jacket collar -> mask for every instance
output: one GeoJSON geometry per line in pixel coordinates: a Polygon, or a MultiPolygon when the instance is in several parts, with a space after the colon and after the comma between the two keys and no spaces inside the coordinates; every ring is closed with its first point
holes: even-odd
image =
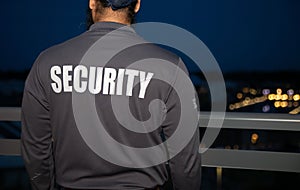
{"type": "Polygon", "coordinates": [[[107,31],[111,31],[119,29],[119,30],[123,31],[132,32],[130,33],[135,33],[134,29],[130,26],[119,23],[113,22],[96,22],[98,23],[94,23],[90,28],[89,31],[103,31],[103,30],[107,31]]]}

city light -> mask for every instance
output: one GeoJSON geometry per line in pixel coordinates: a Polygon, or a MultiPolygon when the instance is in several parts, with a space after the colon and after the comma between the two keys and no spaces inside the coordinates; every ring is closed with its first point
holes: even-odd
{"type": "Polygon", "coordinates": [[[239,145],[234,145],[233,148],[235,150],[239,150],[239,145]]]}
{"type": "Polygon", "coordinates": [[[281,102],[280,101],[276,101],[274,104],[275,107],[277,108],[281,107],[281,102]]]}
{"type": "Polygon", "coordinates": [[[300,99],[300,95],[298,94],[297,94],[293,96],[294,101],[299,101],[300,99]]]}
{"type": "Polygon", "coordinates": [[[250,89],[246,87],[244,88],[243,89],[243,93],[245,94],[249,93],[250,89]]]}
{"type": "Polygon", "coordinates": [[[231,147],[230,145],[226,145],[228,146],[224,146],[226,147],[224,148],[228,150],[232,148],[231,147]]]}
{"type": "Polygon", "coordinates": [[[283,94],[285,95],[282,95],[282,100],[284,101],[288,100],[289,96],[287,94],[283,94]]]}
{"type": "Polygon", "coordinates": [[[294,91],[295,90],[292,89],[288,90],[287,94],[290,96],[293,96],[294,95],[294,91]]]}
{"type": "Polygon", "coordinates": [[[264,102],[269,99],[265,96],[261,96],[263,97],[259,97],[253,98],[251,99],[250,97],[246,97],[245,100],[234,104],[230,104],[229,108],[231,111],[245,107],[253,105],[264,102]]]}
{"type": "Polygon", "coordinates": [[[270,106],[269,105],[265,105],[262,110],[264,113],[271,111],[270,110],[270,106]]]}
{"type": "Polygon", "coordinates": [[[253,95],[257,95],[257,90],[253,89],[250,89],[250,93],[253,95]]]}
{"type": "Polygon", "coordinates": [[[232,111],[236,109],[235,106],[236,105],[231,104],[229,107],[230,110],[232,111]]]}
{"type": "Polygon", "coordinates": [[[238,93],[237,96],[238,99],[242,99],[243,98],[243,94],[242,93],[238,93]]]}
{"type": "MultiPolygon", "coordinates": [[[[260,89],[256,89],[247,87],[243,87],[245,88],[242,88],[242,93],[240,92],[236,94],[236,98],[240,101],[239,102],[230,104],[229,106],[229,110],[233,111],[244,107],[250,106],[261,103],[267,101],[271,101],[272,105],[268,104],[264,105],[263,104],[261,110],[264,114],[271,111],[273,106],[277,109],[282,109],[282,112],[286,112],[283,108],[298,108],[300,105],[300,95],[298,90],[290,89],[287,90],[283,88],[269,89],[270,88],[260,89]],[[264,95],[262,96],[258,97],[254,97],[260,94],[264,95]]],[[[300,112],[297,112],[293,110],[289,113],[292,114],[299,114],[300,112]]]]}
{"type": "Polygon", "coordinates": [[[256,144],[259,138],[259,135],[255,133],[253,134],[252,134],[251,138],[251,142],[252,144],[256,144]]]}
{"type": "Polygon", "coordinates": [[[270,94],[268,97],[269,100],[271,101],[275,100],[275,95],[274,94],[270,94]]]}
{"type": "Polygon", "coordinates": [[[282,103],[280,104],[282,108],[284,108],[288,107],[288,102],[286,101],[282,101],[284,102],[280,102],[282,103]]]}
{"type": "Polygon", "coordinates": [[[279,88],[278,90],[277,88],[277,94],[280,95],[281,95],[283,91],[281,91],[283,90],[279,88]]]}
{"type": "Polygon", "coordinates": [[[280,94],[281,95],[278,94],[276,95],[275,96],[275,100],[277,100],[277,101],[282,99],[282,95],[280,94]]]}
{"type": "Polygon", "coordinates": [[[289,113],[289,114],[294,115],[296,115],[300,113],[300,107],[299,107],[295,109],[290,112],[289,113]]]}
{"type": "Polygon", "coordinates": [[[269,95],[271,93],[270,89],[264,89],[263,91],[263,95],[269,95]]]}

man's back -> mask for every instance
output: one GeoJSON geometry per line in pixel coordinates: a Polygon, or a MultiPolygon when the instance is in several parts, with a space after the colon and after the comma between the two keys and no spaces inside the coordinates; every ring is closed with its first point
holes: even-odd
{"type": "MultiPolygon", "coordinates": [[[[156,68],[154,72],[148,69],[163,60],[187,72],[179,57],[154,45],[144,42],[130,27],[115,23],[101,22],[93,25],[89,31],[71,40],[47,50],[39,56],[27,80],[24,95],[22,117],[23,115],[22,150],[29,173],[37,189],[47,188],[55,180],[59,185],[67,188],[92,189],[138,189],[153,188],[163,185],[169,178],[165,162],[151,167],[139,167],[140,163],[152,162],[150,158],[137,158],[129,152],[117,149],[109,141],[137,149],[141,149],[163,144],[163,136],[167,138],[172,136],[178,126],[180,115],[180,100],[171,85],[154,77],[157,75],[164,76],[165,80],[174,82],[178,80],[176,70],[168,69],[166,67],[156,68]],[[162,103],[149,104],[157,99],[162,103]],[[118,160],[121,162],[127,159],[123,164],[117,164],[118,160]],[[129,104],[124,107],[126,100],[129,104]],[[109,142],[105,140],[108,135],[109,142]],[[134,163],[138,167],[132,167],[134,163]],[[115,160],[116,156],[121,158],[115,160]],[[105,132],[101,131],[102,126],[105,132]],[[130,44],[128,48],[125,44],[130,44]],[[138,63],[141,59],[143,63],[138,63]]],[[[171,171],[175,185],[180,189],[186,186],[199,187],[200,181],[200,156],[197,151],[199,144],[198,130],[197,133],[185,149],[193,156],[180,154],[170,161],[171,171]],[[179,181],[180,176],[186,178],[179,181]],[[199,182],[194,180],[199,178],[199,182]]],[[[161,148],[161,152],[168,154],[165,149],[161,148]]]]}

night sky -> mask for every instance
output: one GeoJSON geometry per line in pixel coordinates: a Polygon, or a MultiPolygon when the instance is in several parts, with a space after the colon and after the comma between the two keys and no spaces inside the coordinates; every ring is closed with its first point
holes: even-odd
{"type": "MultiPolygon", "coordinates": [[[[185,28],[199,37],[209,48],[215,56],[223,72],[242,71],[263,71],[300,70],[300,0],[294,0],[187,0],[183,1],[175,0],[160,1],[142,0],[142,8],[137,18],[138,22],[150,21],[170,23],[185,28]]],[[[85,31],[85,19],[88,0],[66,1],[62,0],[42,1],[35,0],[17,1],[4,1],[0,2],[1,34],[1,59],[0,70],[20,70],[29,69],[40,52],[49,47],[73,37],[85,31]]]]}

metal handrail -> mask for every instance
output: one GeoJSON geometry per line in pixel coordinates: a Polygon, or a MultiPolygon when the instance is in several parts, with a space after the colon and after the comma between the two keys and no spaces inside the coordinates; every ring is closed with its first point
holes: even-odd
{"type": "MultiPolygon", "coordinates": [[[[258,151],[236,150],[210,149],[202,154],[202,165],[206,167],[218,167],[229,168],[248,169],[255,170],[274,171],[293,172],[300,173],[300,153],[286,153],[278,152],[258,151]]],[[[223,128],[234,129],[244,129],[267,130],[291,131],[300,132],[300,115],[290,116],[292,115],[276,114],[267,114],[245,113],[226,113],[223,128]]],[[[20,156],[20,140],[0,139],[0,155],[11,156],[20,156]]],[[[20,121],[21,117],[21,108],[0,108],[0,121],[20,121]]],[[[223,118],[210,118],[210,113],[206,112],[201,113],[200,127],[206,127],[209,119],[215,119],[219,120],[223,118]]]]}
{"type": "Polygon", "coordinates": [[[21,119],[21,108],[7,108],[3,107],[1,108],[0,109],[0,121],[20,121],[21,119]]]}

